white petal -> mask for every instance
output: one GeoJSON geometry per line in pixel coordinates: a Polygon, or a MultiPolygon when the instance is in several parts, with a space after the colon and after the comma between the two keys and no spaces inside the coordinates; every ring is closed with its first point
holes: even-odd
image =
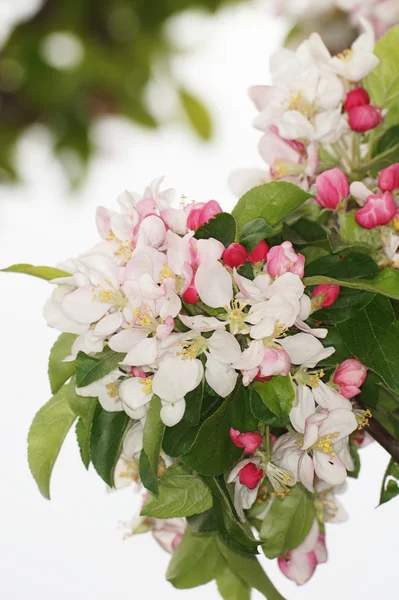
{"type": "Polygon", "coordinates": [[[103,317],[111,307],[113,305],[93,299],[95,293],[92,286],[88,285],[78,289],[65,296],[62,302],[62,310],[66,317],[79,323],[88,325],[97,321],[103,317]]]}
{"type": "Polygon", "coordinates": [[[330,387],[320,380],[318,383],[317,387],[313,388],[313,395],[317,403],[321,406],[331,411],[338,408],[343,408],[348,410],[352,410],[352,405],[350,401],[342,396],[338,391],[330,387]]]}
{"type": "Polygon", "coordinates": [[[121,325],[123,320],[123,316],[121,312],[117,312],[113,313],[102,318],[96,325],[93,331],[98,335],[106,337],[110,335],[116,331],[121,325]]]}
{"type": "Polygon", "coordinates": [[[195,276],[195,287],[202,301],[207,305],[213,308],[216,308],[228,306],[233,296],[233,289],[231,276],[225,268],[218,262],[208,264],[203,264],[199,266],[195,276]]]}
{"type": "Polygon", "coordinates": [[[88,325],[79,323],[67,318],[61,308],[61,304],[55,302],[50,298],[46,303],[43,309],[43,315],[48,325],[60,331],[70,333],[79,334],[87,332],[88,325]]]}
{"type": "Polygon", "coordinates": [[[111,349],[116,352],[128,352],[137,344],[148,336],[148,332],[142,329],[127,328],[114,335],[109,341],[108,344],[111,349]]]}
{"type": "Polygon", "coordinates": [[[144,430],[143,426],[141,422],[137,422],[132,425],[127,432],[124,438],[123,443],[123,454],[128,457],[131,458],[131,457],[138,458],[143,446],[143,434],[144,430]]]}
{"type": "Polygon", "coordinates": [[[211,355],[208,355],[205,372],[205,377],[208,384],[218,395],[224,398],[228,396],[233,391],[237,381],[238,373],[228,365],[223,364],[214,359],[211,355]]]}
{"type": "Polygon", "coordinates": [[[238,360],[241,355],[241,349],[239,343],[233,335],[225,331],[215,331],[208,340],[208,345],[209,351],[213,359],[225,364],[230,364],[238,360]]]}
{"type": "Polygon", "coordinates": [[[224,245],[216,239],[211,238],[209,239],[204,239],[196,240],[195,245],[197,252],[197,259],[199,264],[208,262],[212,262],[216,261],[220,259],[225,249],[224,245]]]}
{"type": "Polygon", "coordinates": [[[241,370],[250,370],[254,369],[259,366],[263,359],[264,353],[264,346],[262,341],[258,340],[255,340],[250,342],[249,346],[243,351],[239,360],[234,363],[234,368],[241,370]]]}
{"type": "Polygon", "coordinates": [[[305,487],[307,489],[311,492],[313,492],[314,468],[313,461],[311,457],[306,453],[308,452],[303,452],[298,464],[298,477],[299,479],[305,487]]]}
{"type": "Polygon", "coordinates": [[[284,295],[288,294],[292,295],[299,300],[303,295],[304,290],[304,286],[299,276],[293,273],[287,272],[279,277],[269,286],[266,294],[267,298],[272,298],[276,294],[280,294],[284,295]]]}
{"type": "Polygon", "coordinates": [[[193,316],[187,316],[180,313],[179,318],[183,324],[187,326],[190,329],[200,332],[207,332],[217,330],[224,330],[226,326],[225,322],[220,321],[214,317],[206,317],[201,315],[193,316]]]}
{"type": "Polygon", "coordinates": [[[160,412],[160,417],[162,421],[166,426],[171,427],[175,425],[180,422],[183,417],[185,410],[186,404],[184,398],[174,403],[168,403],[164,402],[160,412]]]}
{"type": "Polygon", "coordinates": [[[188,359],[184,360],[179,357],[167,357],[161,362],[158,370],[153,379],[153,392],[163,400],[173,403],[180,401],[190,391],[196,388],[199,384],[202,378],[203,372],[203,367],[201,361],[197,359],[192,360],[188,359]]]}
{"type": "Polygon", "coordinates": [[[296,389],[296,397],[292,408],[290,412],[290,419],[293,426],[299,433],[304,433],[306,419],[315,412],[315,403],[310,389],[307,386],[299,384],[296,389]]]}
{"type": "Polygon", "coordinates": [[[120,384],[119,393],[122,402],[125,408],[126,407],[136,410],[142,407],[146,404],[150,402],[153,394],[151,393],[145,393],[145,380],[138,377],[132,377],[127,379],[120,384]]]}
{"type": "Polygon", "coordinates": [[[344,408],[339,408],[329,412],[328,416],[321,425],[319,431],[320,436],[331,435],[334,444],[351,433],[357,428],[357,421],[353,412],[344,408]]]}
{"type": "Polygon", "coordinates": [[[158,354],[158,340],[154,337],[148,338],[142,340],[131,349],[123,361],[123,363],[132,366],[138,366],[149,365],[155,362],[158,354]]]}
{"type": "Polygon", "coordinates": [[[332,485],[337,485],[345,481],[347,474],[345,467],[338,456],[331,458],[329,454],[317,451],[315,451],[313,455],[313,460],[316,474],[322,480],[332,485]]]}
{"type": "MultiPolygon", "coordinates": [[[[297,318],[294,324],[299,330],[305,333],[307,333],[316,337],[320,339],[324,339],[327,335],[329,331],[325,328],[312,328],[307,324],[303,321],[298,318],[297,318]]],[[[306,297],[308,296],[304,296],[302,297],[306,297]]]]}

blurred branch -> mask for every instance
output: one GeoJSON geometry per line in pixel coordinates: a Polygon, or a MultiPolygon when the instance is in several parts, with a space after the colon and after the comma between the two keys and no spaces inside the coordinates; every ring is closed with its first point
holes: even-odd
{"type": "Polygon", "coordinates": [[[174,81],[169,64],[176,50],[166,36],[164,24],[172,16],[191,7],[214,11],[223,5],[242,0],[108,0],[102,3],[97,0],[47,0],[39,11],[29,20],[17,26],[0,52],[0,169],[9,176],[15,175],[12,160],[14,146],[19,135],[29,126],[36,123],[44,124],[53,134],[55,152],[71,151],[86,165],[93,151],[90,133],[91,126],[96,119],[106,114],[121,115],[142,126],[152,128],[160,126],[146,100],[146,91],[157,67],[157,72],[164,66],[162,75],[175,92],[177,107],[168,120],[176,120],[177,115],[204,139],[208,139],[211,133],[211,124],[208,111],[200,101],[188,92],[181,94],[181,82],[174,81]]]}

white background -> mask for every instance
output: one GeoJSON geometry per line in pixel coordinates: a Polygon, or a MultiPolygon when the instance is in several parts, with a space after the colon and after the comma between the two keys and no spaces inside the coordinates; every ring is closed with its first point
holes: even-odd
{"type": "MultiPolygon", "coordinates": [[[[110,120],[95,129],[101,151],[93,162],[86,186],[71,198],[61,172],[51,156],[47,137],[36,131],[21,143],[18,153],[25,184],[17,188],[0,188],[0,267],[19,262],[54,265],[58,260],[78,254],[96,241],[94,210],[99,203],[114,208],[116,195],[125,188],[141,191],[150,180],[161,174],[167,175],[167,184],[199,202],[215,198],[228,210],[235,201],[225,182],[230,171],[238,166],[262,166],[255,147],[259,134],[250,127],[254,112],[245,92],[249,85],[268,81],[268,56],[281,42],[284,28],[261,8],[243,7],[226,11],[211,19],[195,16],[181,18],[173,31],[177,38],[195,47],[194,56],[177,59],[174,66],[176,73],[210,104],[217,126],[213,143],[203,144],[177,125],[151,134],[125,123],[110,120]]],[[[1,274],[1,388],[0,453],[2,468],[0,526],[0,597],[6,600],[67,600],[123,598],[203,598],[204,589],[176,591],[163,578],[169,558],[148,534],[123,541],[118,522],[133,517],[139,502],[130,489],[108,495],[93,469],[87,473],[80,462],[73,432],[68,438],[53,472],[51,503],[41,497],[29,472],[26,459],[26,437],[33,415],[50,396],[46,373],[48,352],[57,334],[46,326],[40,311],[51,289],[48,283],[21,275],[1,274]]],[[[388,455],[375,443],[362,451],[363,470],[358,481],[349,480],[349,490],[343,499],[351,518],[346,524],[326,526],[330,562],[320,567],[310,583],[300,589],[281,575],[275,562],[264,561],[271,578],[288,600],[351,598],[395,597],[397,556],[397,500],[375,510],[388,455]]],[[[206,587],[207,598],[218,598],[214,582],[206,587]]]]}

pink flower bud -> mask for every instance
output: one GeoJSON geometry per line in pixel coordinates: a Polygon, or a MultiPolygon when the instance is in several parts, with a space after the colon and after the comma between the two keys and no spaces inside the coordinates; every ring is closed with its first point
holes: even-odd
{"type": "Polygon", "coordinates": [[[303,255],[295,253],[291,241],[285,241],[280,245],[271,247],[267,255],[267,267],[269,274],[273,277],[277,277],[287,272],[290,272],[298,275],[302,278],[304,274],[305,257],[303,255]]]}
{"type": "Polygon", "coordinates": [[[345,112],[349,112],[350,110],[359,106],[367,105],[371,102],[367,91],[363,88],[356,88],[348,93],[344,104],[344,108],[345,112]]]}
{"type": "Polygon", "coordinates": [[[199,300],[199,296],[194,284],[194,277],[188,288],[184,291],[183,295],[183,299],[186,303],[191,304],[196,304],[199,300]]]}
{"type": "Polygon", "coordinates": [[[195,230],[205,224],[217,214],[223,212],[223,211],[218,202],[214,200],[212,200],[205,203],[198,203],[188,207],[189,212],[187,220],[187,227],[191,230],[195,230]]]}
{"type": "Polygon", "coordinates": [[[259,368],[257,374],[254,379],[254,380],[258,381],[264,383],[262,382],[268,381],[272,379],[272,376],[267,376],[263,377],[261,374],[261,372],[259,368]]]}
{"type": "Polygon", "coordinates": [[[239,433],[241,432],[230,427],[230,437],[234,445],[239,448],[243,448],[244,452],[248,454],[253,454],[262,443],[262,436],[257,432],[253,432],[239,433]]]}
{"type": "Polygon", "coordinates": [[[356,222],[365,229],[371,229],[377,226],[381,226],[386,224],[396,215],[396,206],[391,193],[387,191],[382,194],[372,194],[367,198],[365,206],[358,211],[355,216],[356,222]]]}
{"type": "Polygon", "coordinates": [[[342,200],[347,198],[349,193],[349,185],[346,175],[338,168],[333,168],[323,173],[316,178],[317,193],[316,200],[322,207],[334,210],[342,200]]]}
{"type": "Polygon", "coordinates": [[[287,353],[281,348],[275,348],[268,346],[265,349],[261,365],[260,366],[260,373],[261,377],[267,377],[279,375],[285,376],[289,374],[291,365],[291,361],[287,353]]]}
{"type": "Polygon", "coordinates": [[[339,295],[340,291],[340,286],[332,284],[320,284],[313,290],[312,295],[313,299],[312,306],[314,310],[318,310],[321,308],[326,308],[332,306],[335,302],[339,295]]]}
{"type": "Polygon", "coordinates": [[[360,393],[360,388],[366,378],[367,372],[367,368],[356,359],[348,359],[343,361],[334,374],[333,381],[340,389],[341,394],[346,398],[351,398],[360,393]]]}
{"type": "Polygon", "coordinates": [[[382,122],[381,110],[373,105],[367,104],[366,105],[358,106],[351,109],[348,114],[348,120],[350,128],[354,131],[361,132],[365,132],[375,128],[382,122]]]}
{"type": "Polygon", "coordinates": [[[231,267],[231,268],[238,267],[245,263],[247,258],[248,254],[244,246],[238,243],[232,243],[223,251],[222,259],[225,265],[231,267]]]}
{"type": "Polygon", "coordinates": [[[255,463],[250,462],[243,467],[239,472],[239,480],[241,484],[252,490],[256,488],[264,476],[264,473],[263,469],[257,467],[255,463]]]}
{"type": "Polygon", "coordinates": [[[131,367],[130,372],[130,374],[134,376],[134,377],[147,378],[149,375],[150,374],[143,371],[137,367],[131,367]]]}
{"type": "Polygon", "coordinates": [[[379,187],[383,192],[387,191],[391,192],[399,188],[399,163],[395,163],[386,168],[382,170],[380,174],[378,183],[379,187]]]}
{"type": "Polygon", "coordinates": [[[263,240],[248,254],[247,261],[253,264],[260,262],[262,260],[264,260],[269,250],[269,247],[267,243],[263,240]]]}

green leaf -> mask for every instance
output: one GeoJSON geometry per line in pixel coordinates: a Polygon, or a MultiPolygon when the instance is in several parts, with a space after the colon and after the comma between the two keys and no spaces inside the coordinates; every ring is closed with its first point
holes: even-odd
{"type": "Polygon", "coordinates": [[[166,573],[166,578],[175,588],[182,589],[192,588],[203,585],[216,578],[224,566],[224,561],[222,556],[216,543],[217,536],[213,533],[203,534],[193,534],[188,526],[181,540],[173,554],[166,573]]]}
{"type": "Polygon", "coordinates": [[[375,298],[375,294],[351,289],[341,288],[340,293],[334,304],[330,307],[316,311],[312,315],[312,321],[321,322],[327,324],[337,324],[355,316],[358,311],[365,307],[375,298]]]}
{"type": "Polygon", "coordinates": [[[384,475],[381,491],[380,498],[380,505],[389,501],[395,497],[399,495],[399,464],[395,462],[393,458],[391,458],[384,475]]]}
{"type": "Polygon", "coordinates": [[[380,235],[378,231],[372,229],[368,230],[360,226],[356,221],[355,216],[357,211],[352,211],[347,213],[340,213],[340,229],[339,234],[334,230],[331,231],[329,237],[331,246],[334,253],[351,247],[357,247],[362,248],[363,252],[367,250],[370,254],[379,248],[381,244],[380,239],[380,235]],[[335,242],[335,247],[332,243],[332,236],[335,231],[336,241],[337,243],[338,239],[340,243],[339,247],[335,242]]]}
{"type": "Polygon", "coordinates": [[[237,225],[235,219],[231,214],[222,212],[217,214],[206,223],[196,230],[194,236],[197,239],[206,239],[213,238],[221,242],[226,247],[235,241],[237,233],[237,225]]]}
{"type": "Polygon", "coordinates": [[[9,267],[0,270],[0,271],[5,272],[21,273],[37,277],[46,280],[50,280],[62,277],[68,277],[71,275],[66,272],[56,268],[45,266],[36,266],[28,264],[16,264],[9,267]]]}
{"type": "Polygon", "coordinates": [[[53,468],[61,447],[68,432],[74,422],[76,417],[69,405],[69,401],[70,386],[64,385],[38,412],[35,416],[31,425],[28,436],[28,458],[30,469],[42,495],[46,498],[50,500],[50,481],[53,468]]]}
{"type": "Polygon", "coordinates": [[[289,423],[289,418],[279,418],[268,408],[252,385],[251,385],[246,388],[247,390],[249,406],[251,411],[253,415],[258,421],[267,425],[271,427],[280,428],[285,428],[289,423]]]}
{"type": "MultiPolygon", "coordinates": [[[[347,288],[378,294],[399,300],[399,271],[391,268],[387,268],[380,271],[373,277],[362,277],[361,273],[362,267],[366,267],[367,263],[370,261],[375,265],[371,258],[364,254],[349,254],[341,260],[338,256],[329,256],[316,260],[309,265],[303,281],[305,286],[310,286],[322,284],[335,284],[347,288]],[[347,271],[341,268],[342,275],[328,276],[329,271],[328,262],[332,267],[334,262],[336,267],[345,266],[350,264],[351,269],[347,271]],[[325,261],[324,274],[320,275],[312,274],[323,269],[322,261],[325,261]],[[362,261],[359,257],[363,257],[362,261]]],[[[334,271],[331,267],[330,272],[334,271]]]]}
{"type": "Polygon", "coordinates": [[[281,224],[289,214],[302,205],[312,195],[291,183],[285,182],[271,182],[256,187],[247,192],[238,202],[233,211],[234,218],[235,217],[239,227],[243,227],[247,223],[254,219],[261,218],[265,220],[270,227],[274,228],[281,224]]]}
{"type": "Polygon", "coordinates": [[[337,327],[327,327],[328,333],[326,337],[322,341],[324,347],[328,347],[332,346],[335,348],[335,352],[330,356],[319,363],[318,363],[320,367],[330,367],[335,369],[340,363],[352,356],[346,347],[341,337],[337,327]]]}
{"type": "Polygon", "coordinates": [[[369,372],[361,389],[359,397],[359,401],[372,410],[373,418],[380,423],[385,430],[395,439],[399,440],[399,398],[384,385],[380,378],[370,371],[369,372]]]}
{"type": "Polygon", "coordinates": [[[337,325],[341,338],[348,350],[362,363],[380,376],[387,386],[391,388],[394,392],[399,393],[399,346],[398,342],[399,330],[399,324],[394,318],[394,314],[389,300],[377,295],[370,304],[361,310],[352,318],[337,325]]]}
{"type": "Polygon", "coordinates": [[[376,155],[384,154],[386,151],[398,146],[399,134],[399,125],[395,125],[389,128],[381,137],[378,141],[376,155]]]}
{"type": "MultiPolygon", "coordinates": [[[[84,424],[83,419],[79,418],[76,424],[75,430],[81,458],[84,465],[87,470],[89,466],[91,461],[90,450],[90,444],[91,426],[87,428],[84,424]]],[[[94,404],[93,411],[93,415],[95,406],[94,404]]]]}
{"type": "Polygon", "coordinates": [[[305,267],[305,276],[324,276],[333,277],[342,280],[354,280],[372,278],[380,272],[378,266],[372,258],[364,254],[358,253],[351,253],[344,256],[330,255],[312,262],[311,265],[305,267]]]}
{"type": "Polygon", "coordinates": [[[239,516],[223,476],[215,478],[205,478],[206,481],[212,492],[213,498],[213,511],[216,519],[217,529],[225,542],[236,550],[246,553],[257,554],[258,552],[259,541],[255,539],[250,528],[247,523],[242,521],[239,516]]]}
{"type": "Polygon", "coordinates": [[[376,44],[374,48],[374,52],[380,60],[380,63],[365,80],[365,86],[370,96],[372,103],[380,108],[385,108],[397,100],[399,96],[399,63],[397,59],[397,50],[399,43],[399,25],[389,30],[376,44]]]}
{"type": "Polygon", "coordinates": [[[275,376],[268,381],[263,382],[255,381],[252,385],[261,398],[266,407],[275,415],[280,419],[282,419],[288,415],[291,410],[293,401],[295,396],[295,392],[291,380],[290,376],[275,376]]]}
{"type": "Polygon", "coordinates": [[[189,121],[196,132],[201,138],[207,141],[212,137],[212,121],[209,112],[202,102],[201,102],[194,96],[184,88],[179,88],[179,94],[181,102],[189,121]]]}
{"type": "Polygon", "coordinates": [[[251,431],[257,424],[245,402],[242,383],[240,382],[232,393],[224,401],[217,411],[213,414],[201,425],[194,443],[186,454],[182,455],[182,461],[195,471],[204,475],[214,476],[224,473],[241,456],[241,450],[235,447],[232,443],[229,435],[230,427],[244,431],[251,431]]]}
{"type": "Polygon", "coordinates": [[[81,418],[85,426],[91,425],[95,407],[97,403],[97,398],[90,397],[86,397],[78,396],[75,391],[76,387],[76,383],[74,378],[72,378],[68,385],[70,387],[68,400],[71,408],[74,413],[77,417],[81,418]]]}
{"type": "Polygon", "coordinates": [[[127,353],[119,353],[113,352],[107,345],[103,351],[92,356],[90,356],[81,351],[77,354],[75,371],[76,375],[76,383],[78,388],[83,387],[101,379],[117,368],[119,364],[125,357],[127,353]]]}
{"type": "Polygon", "coordinates": [[[302,485],[296,484],[290,491],[289,495],[281,499],[276,497],[272,502],[272,504],[263,521],[260,532],[261,539],[266,541],[261,545],[265,555],[270,559],[282,556],[287,552],[296,548],[304,541],[310,530],[315,517],[312,496],[302,485]]]}
{"type": "Polygon", "coordinates": [[[217,527],[215,514],[213,508],[198,515],[193,515],[187,518],[187,522],[190,528],[193,533],[206,533],[213,532],[217,531],[217,527]]]}
{"type": "Polygon", "coordinates": [[[175,463],[166,470],[159,482],[158,495],[151,494],[145,504],[140,515],[163,519],[178,517],[184,517],[201,513],[211,508],[212,504],[212,495],[208,487],[201,478],[197,476],[187,467],[179,463],[175,463]]]}
{"type": "Polygon", "coordinates": [[[152,398],[146,420],[143,437],[143,449],[140,458],[139,466],[141,479],[143,484],[146,488],[154,493],[158,493],[158,479],[157,474],[159,457],[161,449],[162,439],[164,434],[165,426],[161,420],[160,413],[162,407],[160,399],[155,394],[152,398]]]}
{"type": "Polygon", "coordinates": [[[380,171],[394,163],[399,161],[399,143],[394,146],[390,147],[381,154],[376,155],[359,169],[354,169],[355,177],[358,178],[361,176],[371,175],[377,177],[380,171]]]}
{"type": "Polygon", "coordinates": [[[273,230],[268,223],[264,219],[260,218],[256,218],[244,224],[241,228],[239,232],[239,240],[241,244],[245,247],[248,252],[250,252],[263,240],[268,236],[273,235],[273,230]]]}
{"type": "Polygon", "coordinates": [[[94,468],[106,484],[113,488],[113,478],[115,466],[121,454],[123,439],[130,421],[129,417],[123,412],[107,412],[97,402],[94,413],[91,430],[90,447],[91,458],[94,468]]]}
{"type": "Polygon", "coordinates": [[[64,358],[70,355],[72,346],[77,336],[75,334],[65,333],[62,332],[52,347],[49,358],[48,369],[48,374],[50,383],[51,391],[54,395],[58,391],[67,380],[71,377],[75,370],[75,361],[66,362],[62,362],[64,358]]]}
{"type": "Polygon", "coordinates": [[[226,546],[219,538],[217,544],[222,555],[233,572],[251,587],[255,588],[268,600],[284,600],[284,599],[264,572],[257,558],[252,555],[244,554],[234,551],[226,546]]]}
{"type": "Polygon", "coordinates": [[[220,573],[216,576],[217,587],[220,594],[224,600],[250,600],[251,592],[251,588],[226,564],[220,573]]]}
{"type": "Polygon", "coordinates": [[[359,450],[359,445],[356,443],[350,442],[350,447],[349,445],[350,452],[354,465],[354,469],[351,471],[348,470],[348,476],[352,478],[357,479],[360,472],[361,464],[359,450]]]}
{"type": "Polygon", "coordinates": [[[289,240],[295,245],[303,245],[320,243],[327,240],[327,231],[317,223],[304,218],[301,218],[291,225],[284,223],[283,226],[283,234],[284,240],[289,240]]]}

